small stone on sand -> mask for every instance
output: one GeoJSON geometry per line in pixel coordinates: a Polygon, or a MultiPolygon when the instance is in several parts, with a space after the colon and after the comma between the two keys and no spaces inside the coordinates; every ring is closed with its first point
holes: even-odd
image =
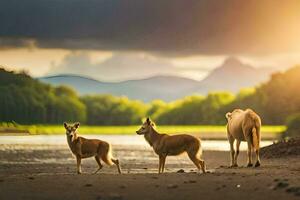
{"type": "Polygon", "coordinates": [[[285,182],[278,182],[276,186],[276,188],[284,188],[288,186],[289,186],[289,184],[285,182]]]}
{"type": "Polygon", "coordinates": [[[169,189],[174,189],[178,187],[179,186],[174,184],[170,184],[166,187],[169,189]]]}

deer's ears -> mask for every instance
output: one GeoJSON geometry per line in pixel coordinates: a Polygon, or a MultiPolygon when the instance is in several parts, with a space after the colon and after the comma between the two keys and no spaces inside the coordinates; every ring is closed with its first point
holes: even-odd
{"type": "Polygon", "coordinates": [[[74,126],[76,129],[79,128],[80,124],[81,123],[77,122],[74,124],[74,126]]]}
{"type": "Polygon", "coordinates": [[[146,121],[148,125],[155,126],[154,122],[151,121],[149,117],[147,117],[146,121]]]}
{"type": "Polygon", "coordinates": [[[63,123],[63,124],[66,129],[68,126],[66,122],[63,123]]]}
{"type": "Polygon", "coordinates": [[[151,121],[149,117],[147,117],[146,121],[149,126],[151,123],[151,121]]]}

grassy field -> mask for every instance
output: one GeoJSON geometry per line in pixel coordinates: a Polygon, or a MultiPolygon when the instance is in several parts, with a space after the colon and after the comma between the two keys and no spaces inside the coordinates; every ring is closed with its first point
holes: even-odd
{"type": "MultiPolygon", "coordinates": [[[[176,125],[174,126],[157,126],[156,128],[159,132],[171,134],[183,133],[194,134],[204,138],[226,138],[226,126],[196,125],[189,125],[185,126],[181,125],[176,125]]],[[[25,132],[33,135],[38,134],[64,134],[65,132],[63,125],[13,125],[1,124],[0,128],[0,132],[13,132],[25,132]]],[[[131,134],[135,134],[135,131],[139,129],[139,126],[91,126],[83,125],[78,129],[79,133],[83,135],[88,134],[104,134],[108,135],[117,134],[125,135],[131,134]]],[[[286,128],[285,126],[262,126],[262,138],[277,138],[286,128]]]]}

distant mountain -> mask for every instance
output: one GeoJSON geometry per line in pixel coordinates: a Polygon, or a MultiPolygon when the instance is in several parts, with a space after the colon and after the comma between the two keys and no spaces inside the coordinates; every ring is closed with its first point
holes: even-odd
{"type": "Polygon", "coordinates": [[[126,96],[132,99],[138,99],[146,102],[150,101],[154,99],[162,99],[166,101],[169,101],[177,99],[187,95],[196,87],[199,82],[190,79],[172,76],[157,76],[145,79],[137,80],[133,80],[114,83],[112,82],[101,82],[93,79],[80,76],[76,75],[58,75],[56,76],[51,76],[39,78],[40,81],[50,84],[55,85],[67,85],[72,87],[76,90],[81,94],[110,94],[118,96],[126,96]]]}
{"type": "Polygon", "coordinates": [[[220,90],[224,90],[234,92],[238,92],[242,88],[248,87],[252,87],[262,82],[266,81],[273,72],[276,71],[274,68],[255,68],[250,65],[242,63],[241,61],[234,57],[230,57],[225,60],[223,64],[211,71],[209,75],[199,83],[199,87],[197,91],[201,93],[206,93],[210,91],[220,90]]]}
{"type": "Polygon", "coordinates": [[[81,94],[110,94],[118,96],[126,96],[131,99],[137,99],[148,102],[154,99],[161,99],[165,101],[171,101],[195,93],[206,94],[212,91],[227,91],[236,92],[245,87],[252,87],[268,79],[270,74],[275,71],[274,69],[268,68],[255,68],[249,65],[244,64],[237,59],[232,57],[226,59],[222,65],[214,69],[204,80],[200,81],[174,76],[156,76],[145,79],[116,82],[102,82],[86,77],[75,75],[61,74],[63,75],[50,76],[39,78],[40,81],[54,85],[67,85],[72,87],[81,94]]]}

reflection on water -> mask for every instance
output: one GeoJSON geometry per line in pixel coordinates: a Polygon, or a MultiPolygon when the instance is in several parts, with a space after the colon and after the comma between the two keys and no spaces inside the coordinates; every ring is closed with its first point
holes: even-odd
{"type": "MultiPolygon", "coordinates": [[[[0,136],[0,145],[11,145],[16,144],[23,145],[21,144],[27,145],[31,144],[38,145],[66,145],[66,135],[36,135],[34,136],[0,136]]],[[[83,135],[87,138],[91,138],[100,139],[109,142],[113,145],[120,145],[125,146],[123,145],[145,146],[149,146],[145,140],[142,136],[134,135],[83,135]]],[[[216,140],[202,140],[202,144],[203,150],[227,151],[229,150],[229,145],[228,141],[216,140]]],[[[266,146],[272,144],[272,141],[261,141],[261,147],[266,146]]],[[[247,149],[247,145],[246,142],[242,142],[241,147],[242,151],[247,149]]]]}

